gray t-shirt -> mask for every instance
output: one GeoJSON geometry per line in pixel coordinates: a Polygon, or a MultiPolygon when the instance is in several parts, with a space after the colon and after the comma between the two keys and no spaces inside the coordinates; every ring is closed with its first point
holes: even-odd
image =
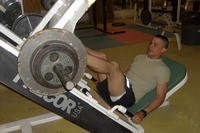
{"type": "Polygon", "coordinates": [[[130,80],[132,84],[134,93],[136,98],[136,102],[141,98],[148,92],[153,89],[158,85],[156,84],[165,83],[169,81],[170,74],[170,70],[169,69],[164,62],[160,59],[152,59],[150,58],[146,55],[139,55],[137,56],[136,56],[134,61],[131,65],[126,75],[130,80]]]}

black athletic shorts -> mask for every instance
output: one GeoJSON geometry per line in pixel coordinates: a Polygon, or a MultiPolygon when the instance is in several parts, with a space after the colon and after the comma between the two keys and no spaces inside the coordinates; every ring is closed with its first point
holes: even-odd
{"type": "Polygon", "coordinates": [[[103,80],[103,81],[98,83],[97,86],[97,88],[99,92],[102,97],[108,104],[112,106],[117,105],[121,105],[125,107],[129,107],[133,105],[134,103],[135,105],[135,96],[133,91],[132,90],[132,86],[131,84],[125,76],[125,88],[126,92],[121,98],[114,102],[111,100],[109,91],[108,90],[108,83],[107,79],[103,80]]]}

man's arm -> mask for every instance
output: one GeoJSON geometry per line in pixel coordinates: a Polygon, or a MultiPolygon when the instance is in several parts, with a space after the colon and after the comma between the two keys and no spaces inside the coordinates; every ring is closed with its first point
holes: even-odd
{"type": "MultiPolygon", "coordinates": [[[[144,109],[142,110],[146,111],[147,114],[158,108],[163,102],[165,99],[166,94],[167,90],[167,83],[161,83],[163,84],[158,84],[156,90],[156,96],[154,100],[144,109]]],[[[144,112],[140,111],[141,112],[136,112],[132,119],[134,122],[138,123],[142,121],[142,120],[145,116],[144,112]]]]}

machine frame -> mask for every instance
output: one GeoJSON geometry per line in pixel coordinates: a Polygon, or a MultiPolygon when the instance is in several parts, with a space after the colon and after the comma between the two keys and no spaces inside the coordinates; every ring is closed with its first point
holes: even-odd
{"type": "MultiPolygon", "coordinates": [[[[4,76],[0,78],[1,79],[1,83],[7,86],[11,89],[19,93],[53,112],[70,121],[84,128],[89,131],[94,132],[101,132],[115,130],[120,133],[121,132],[126,132],[143,133],[144,129],[140,125],[132,123],[129,117],[125,115],[126,108],[118,105],[112,108],[106,108],[99,104],[97,100],[92,97],[89,92],[90,88],[85,80],[81,79],[77,85],[81,88],[87,89],[87,93],[80,92],[80,89],[74,88],[70,91],[63,94],[52,97],[41,95],[35,93],[30,91],[23,83],[24,82],[20,80],[20,76],[17,71],[17,59],[21,51],[20,51],[25,41],[38,32],[44,30],[48,24],[48,29],[56,28],[69,31],[69,32],[73,33],[77,22],[91,5],[96,0],[58,0],[48,12],[42,20],[34,30],[30,34],[28,38],[20,38],[14,33],[3,25],[0,23],[0,32],[11,40],[13,41],[11,42],[2,37],[0,39],[0,47],[2,59],[1,61],[5,62],[1,69],[1,73],[8,72],[8,77],[4,76]],[[116,109],[127,117],[127,121],[120,118],[118,114],[115,113],[116,109]],[[99,120],[100,124],[104,123],[105,129],[100,129],[102,125],[97,124],[99,120]],[[56,100],[61,99],[64,101],[59,105],[56,100]],[[13,64],[12,68],[7,67],[7,65],[13,64]],[[94,115],[92,118],[88,115],[94,115]],[[87,122],[83,119],[88,119],[88,122],[87,122]],[[106,117],[110,118],[109,121],[106,117]],[[95,124],[92,119],[96,122],[95,124]],[[69,106],[69,101],[71,103],[69,106]],[[72,107],[73,103],[75,105],[72,107]]],[[[31,126],[35,125],[30,123],[32,120],[41,121],[44,117],[44,121],[52,120],[51,118],[59,119],[61,117],[57,117],[53,114],[48,114],[40,117],[29,118],[29,125],[23,126],[23,123],[28,119],[1,125],[0,126],[0,132],[5,132],[5,133],[17,130],[22,126],[22,133],[32,133],[31,126]]]]}

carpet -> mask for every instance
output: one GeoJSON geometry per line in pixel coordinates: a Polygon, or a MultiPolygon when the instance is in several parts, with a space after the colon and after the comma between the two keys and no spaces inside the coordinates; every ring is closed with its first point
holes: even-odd
{"type": "Polygon", "coordinates": [[[126,26],[114,26],[108,25],[107,28],[107,33],[102,32],[94,28],[88,28],[79,30],[75,30],[75,33],[80,39],[86,47],[89,47],[93,49],[103,49],[107,48],[120,46],[128,44],[137,44],[151,40],[153,36],[154,35],[150,34],[135,30],[126,26]]]}
{"type": "Polygon", "coordinates": [[[123,44],[133,44],[140,43],[146,41],[150,41],[152,39],[153,35],[149,34],[139,31],[134,30],[125,26],[121,27],[109,27],[109,29],[108,30],[113,32],[117,31],[115,32],[120,31],[125,31],[124,33],[120,34],[107,35],[110,36],[108,37],[114,40],[123,44]]]}
{"type": "Polygon", "coordinates": [[[88,28],[88,29],[75,30],[75,34],[82,42],[85,46],[93,49],[103,49],[113,47],[122,46],[123,44],[116,40],[109,38],[107,34],[100,31],[96,29],[92,28],[88,28]]]}
{"type": "MultiPolygon", "coordinates": [[[[161,34],[163,31],[160,29],[153,29],[156,27],[152,28],[145,26],[133,24],[130,24],[126,26],[129,27],[127,28],[134,29],[136,31],[138,31],[151,35],[161,34]]],[[[168,32],[166,30],[164,35],[169,38],[174,36],[173,32],[168,32]]]]}

